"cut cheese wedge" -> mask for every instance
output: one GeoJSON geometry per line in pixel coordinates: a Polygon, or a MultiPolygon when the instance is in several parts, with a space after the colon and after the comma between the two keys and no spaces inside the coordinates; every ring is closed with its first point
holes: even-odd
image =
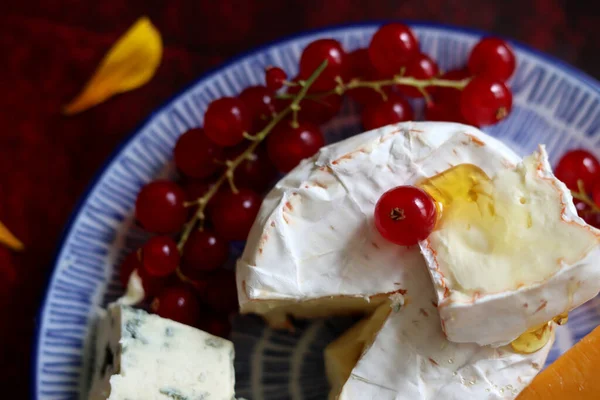
{"type": "Polygon", "coordinates": [[[596,296],[600,290],[600,231],[589,226],[578,216],[568,188],[553,176],[544,147],[513,168],[500,170],[494,176],[488,177],[479,170],[464,164],[425,181],[421,186],[443,204],[442,216],[432,234],[420,244],[435,285],[442,323],[449,340],[459,342],[473,342],[483,345],[501,345],[509,343],[525,332],[539,327],[555,317],[569,311],[596,296]]]}
{"type": "Polygon", "coordinates": [[[96,343],[96,356],[91,389],[87,400],[151,400],[188,399],[233,400],[235,377],[233,366],[234,350],[231,342],[183,324],[149,314],[142,310],[116,304],[111,304],[98,325],[96,343]]]}
{"type": "Polygon", "coordinates": [[[600,369],[600,327],[598,327],[579,342],[538,375],[528,387],[519,395],[518,400],[587,400],[598,399],[600,395],[600,380],[597,373],[600,369]]]}
{"type": "Polygon", "coordinates": [[[327,366],[347,363],[345,367],[328,369],[333,384],[331,399],[348,400],[376,399],[381,400],[405,400],[513,399],[533,378],[543,366],[554,338],[554,325],[551,325],[551,340],[540,350],[531,354],[519,354],[509,346],[497,348],[450,342],[445,338],[434,301],[435,295],[427,272],[421,268],[412,270],[409,278],[412,289],[405,295],[405,305],[396,310],[384,303],[371,318],[362,322],[331,344],[325,353],[327,366]],[[357,354],[356,346],[360,355],[356,366],[348,366],[354,360],[345,358],[349,354],[357,354]],[[382,327],[380,317],[384,312],[388,317],[382,327]],[[348,349],[347,354],[342,351],[342,346],[348,349]],[[373,330],[373,326],[382,328],[373,330]]]}
{"type": "Polygon", "coordinates": [[[248,239],[244,252],[237,265],[238,293],[242,312],[262,314],[273,326],[284,326],[287,315],[304,318],[359,312],[371,312],[391,294],[406,290],[405,269],[424,265],[418,247],[401,247],[388,242],[376,231],[373,222],[373,212],[376,201],[386,191],[398,185],[413,184],[462,163],[473,163],[491,176],[501,169],[513,168],[521,159],[503,144],[472,127],[448,123],[404,123],[389,126],[362,134],[324,148],[313,158],[305,161],[282,180],[266,197],[248,239]]]}

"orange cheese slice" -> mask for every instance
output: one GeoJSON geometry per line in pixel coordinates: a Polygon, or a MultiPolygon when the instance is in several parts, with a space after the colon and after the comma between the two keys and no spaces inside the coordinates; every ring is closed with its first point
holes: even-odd
{"type": "Polygon", "coordinates": [[[600,326],[589,334],[536,377],[529,386],[525,388],[517,398],[517,400],[562,400],[566,399],[573,400],[598,399],[600,395],[600,379],[598,375],[600,368],[600,326]]]}

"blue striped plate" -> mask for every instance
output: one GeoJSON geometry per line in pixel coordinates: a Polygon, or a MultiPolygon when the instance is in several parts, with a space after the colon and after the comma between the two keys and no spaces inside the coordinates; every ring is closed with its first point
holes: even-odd
{"type": "MultiPolygon", "coordinates": [[[[330,37],[337,39],[349,50],[366,46],[378,24],[364,24],[333,28],[304,34],[269,45],[240,57],[205,75],[150,116],[132,136],[115,152],[91,185],[70,220],[57,257],[39,318],[33,365],[33,398],[41,400],[78,399],[86,384],[87,348],[93,331],[92,324],[96,309],[117,298],[121,291],[117,276],[117,266],[124,255],[145,240],[145,234],[134,227],[132,215],[135,195],[143,184],[159,176],[172,174],[171,151],[178,136],[189,128],[200,125],[208,103],[218,97],[238,94],[244,87],[262,83],[264,66],[281,65],[291,76],[295,76],[301,49],[315,38],[330,37]]],[[[518,69],[511,82],[515,106],[508,120],[486,130],[524,154],[533,150],[540,143],[545,143],[553,161],[569,148],[584,147],[600,155],[600,85],[596,81],[567,65],[516,43],[518,69]]],[[[237,352],[236,365],[239,395],[252,400],[325,399],[328,389],[324,376],[322,354],[323,347],[352,323],[346,318],[301,323],[294,335],[268,330],[256,318],[246,317],[236,320],[234,336],[237,352]]],[[[433,56],[444,70],[464,65],[469,50],[482,33],[428,24],[415,24],[415,28],[425,52],[433,56]]],[[[600,322],[600,300],[595,299],[571,314],[569,324],[561,328],[550,361],[563,352],[600,322]]],[[[340,116],[326,126],[328,142],[333,142],[359,132],[357,109],[346,103],[340,116]]],[[[232,245],[231,261],[240,253],[243,243],[232,245]]]]}

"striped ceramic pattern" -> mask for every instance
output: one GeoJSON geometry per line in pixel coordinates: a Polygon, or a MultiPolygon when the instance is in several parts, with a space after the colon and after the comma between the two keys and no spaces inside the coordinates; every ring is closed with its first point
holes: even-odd
{"type": "MultiPolygon", "coordinates": [[[[134,227],[132,217],[135,196],[142,185],[154,178],[172,174],[170,155],[177,137],[188,128],[201,125],[204,112],[211,100],[226,95],[233,95],[250,85],[262,83],[264,66],[280,65],[293,77],[297,71],[298,58],[303,47],[314,38],[331,37],[338,39],[349,50],[367,45],[376,25],[367,24],[326,30],[303,35],[271,45],[242,57],[203,77],[152,115],[107,164],[74,214],[63,241],[40,316],[33,369],[34,398],[41,400],[78,399],[86,380],[88,360],[86,349],[91,339],[93,318],[97,309],[118,297],[121,291],[116,268],[124,255],[145,240],[145,234],[134,227]]],[[[598,153],[600,149],[600,86],[590,78],[563,64],[516,44],[519,63],[518,69],[512,80],[515,106],[508,120],[486,130],[524,154],[534,149],[538,143],[545,143],[553,161],[569,148],[582,146],[598,153]]],[[[237,353],[236,369],[239,395],[251,400],[325,399],[328,388],[325,380],[322,356],[323,347],[351,323],[345,318],[299,324],[296,334],[286,334],[266,329],[258,319],[249,317],[236,320],[234,337],[237,353]]],[[[429,25],[415,25],[423,50],[433,56],[444,70],[462,65],[470,48],[479,37],[479,33],[429,25]]],[[[561,328],[550,359],[554,359],[600,322],[600,300],[596,299],[571,314],[569,325],[561,328]]],[[[359,132],[357,110],[347,103],[340,115],[326,127],[328,141],[332,142],[359,132]]],[[[230,264],[244,247],[242,242],[232,245],[230,264]]]]}

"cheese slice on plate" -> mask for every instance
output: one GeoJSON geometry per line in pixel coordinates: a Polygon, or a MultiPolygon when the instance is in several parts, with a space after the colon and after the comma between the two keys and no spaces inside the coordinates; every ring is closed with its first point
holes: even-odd
{"type": "Polygon", "coordinates": [[[415,296],[406,295],[403,307],[393,303],[382,305],[370,319],[363,321],[332,343],[325,352],[327,368],[333,389],[330,398],[342,400],[362,400],[366,399],[389,400],[452,400],[477,399],[514,399],[531,381],[543,366],[554,339],[554,326],[550,325],[550,340],[538,351],[531,354],[519,354],[509,346],[495,348],[469,343],[454,343],[447,340],[441,328],[435,302],[436,297],[426,269],[422,266],[411,271],[409,279],[415,296]],[[349,353],[358,355],[358,362],[346,359],[342,347],[349,353]],[[381,327],[381,316],[384,312],[388,317],[381,327]]]}
{"type": "Polygon", "coordinates": [[[564,318],[567,312],[596,296],[600,290],[600,231],[589,226],[578,216],[568,188],[553,176],[544,147],[539,150],[513,169],[500,170],[490,178],[471,166],[463,165],[443,173],[426,181],[422,187],[444,205],[441,218],[432,234],[420,244],[435,285],[442,323],[449,340],[459,342],[473,342],[483,345],[500,345],[509,343],[523,333],[541,326],[555,317],[564,318]],[[457,181],[466,183],[462,187],[457,181]]]}
{"type": "Polygon", "coordinates": [[[89,400],[152,400],[193,399],[230,400],[234,399],[234,383],[235,377],[233,367],[234,352],[232,343],[189,326],[146,313],[145,311],[115,304],[110,306],[98,326],[96,344],[96,357],[89,400]]]}
{"type": "Polygon", "coordinates": [[[408,290],[404,276],[406,268],[422,264],[422,257],[417,246],[403,247],[389,243],[378,234],[373,223],[373,210],[378,198],[387,190],[399,185],[413,184],[462,163],[473,163],[492,176],[501,169],[513,168],[521,159],[502,143],[474,128],[459,124],[426,122],[396,124],[365,133],[324,148],[313,158],[305,161],[282,180],[266,197],[251,232],[244,252],[236,267],[241,312],[262,314],[273,326],[284,326],[287,315],[305,318],[356,312],[371,312],[391,294],[408,290]]]}

